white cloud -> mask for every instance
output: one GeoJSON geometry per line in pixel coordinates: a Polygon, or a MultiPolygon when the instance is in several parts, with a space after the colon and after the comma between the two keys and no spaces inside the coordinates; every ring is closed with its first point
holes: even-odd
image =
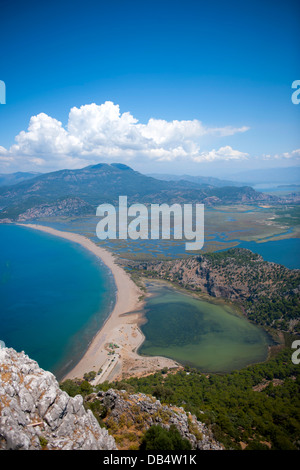
{"type": "Polygon", "coordinates": [[[14,160],[12,156],[10,154],[8,150],[1,146],[0,147],[0,164],[5,168],[9,167],[13,162],[14,160]]]}
{"type": "Polygon", "coordinates": [[[232,149],[232,147],[228,146],[224,146],[217,150],[213,149],[213,150],[207,152],[203,152],[193,158],[194,161],[199,162],[205,161],[224,160],[239,160],[248,158],[249,155],[247,153],[241,152],[237,150],[232,149]]]}
{"type": "Polygon", "coordinates": [[[39,155],[43,156],[52,155],[55,157],[58,155],[64,155],[75,151],[78,152],[81,150],[79,139],[70,133],[62,127],[62,123],[44,113],[41,113],[36,116],[31,117],[27,131],[22,131],[15,137],[16,143],[10,149],[10,154],[34,156],[39,155]]]}
{"type": "Polygon", "coordinates": [[[0,146],[0,155],[4,155],[8,154],[8,152],[4,147],[0,146]]]}
{"type": "Polygon", "coordinates": [[[300,149],[296,149],[296,150],[289,152],[285,152],[281,154],[269,155],[264,155],[264,159],[266,160],[273,159],[277,160],[292,159],[298,160],[300,156],[300,149]]]}
{"type": "Polygon", "coordinates": [[[211,128],[204,126],[201,121],[197,120],[168,121],[160,119],[150,119],[147,124],[142,124],[128,112],[121,113],[118,105],[108,101],[100,105],[93,104],[85,105],[79,108],[73,107],[70,111],[67,126],[64,128],[61,122],[43,113],[31,117],[27,130],[19,133],[15,139],[15,144],[11,146],[9,151],[0,146],[0,157],[9,158],[21,167],[39,167],[39,169],[79,168],[86,165],[100,162],[127,161],[146,159],[154,161],[172,161],[179,159],[194,161],[246,158],[247,154],[234,150],[228,146],[208,152],[200,152],[200,143],[204,136],[224,137],[247,131],[249,128],[245,126],[238,128],[230,126],[211,128]]]}
{"type": "Polygon", "coordinates": [[[233,134],[244,132],[250,129],[250,128],[246,126],[240,127],[242,128],[237,128],[230,126],[225,126],[227,127],[210,129],[209,133],[213,134],[214,135],[219,135],[223,137],[230,136],[235,135],[233,134]]]}

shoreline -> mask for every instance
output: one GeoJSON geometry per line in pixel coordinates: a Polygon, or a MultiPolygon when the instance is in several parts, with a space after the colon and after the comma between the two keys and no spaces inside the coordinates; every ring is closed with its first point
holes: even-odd
{"type": "Polygon", "coordinates": [[[85,373],[93,371],[97,374],[91,384],[96,385],[107,380],[112,381],[130,377],[147,375],[165,367],[181,367],[178,363],[173,360],[162,357],[152,357],[140,356],[137,352],[144,340],[144,336],[139,327],[143,321],[142,310],[144,303],[140,298],[142,293],[126,271],[117,264],[112,253],[96,244],[86,237],[72,232],[67,232],[36,224],[24,224],[18,223],[17,225],[37,230],[77,243],[92,253],[102,261],[111,272],[114,278],[116,289],[116,301],[112,311],[92,340],[86,352],[76,365],[61,380],[73,379],[77,378],[82,379],[85,373]]]}

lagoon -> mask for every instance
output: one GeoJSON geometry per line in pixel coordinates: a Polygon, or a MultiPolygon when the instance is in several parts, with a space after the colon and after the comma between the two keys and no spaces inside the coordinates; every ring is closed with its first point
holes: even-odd
{"type": "MultiPolygon", "coordinates": [[[[42,225],[49,226],[59,230],[72,231],[87,236],[95,243],[120,255],[129,254],[127,253],[148,255],[155,259],[157,255],[164,255],[165,257],[174,258],[183,256],[194,256],[197,252],[189,251],[185,251],[185,245],[184,241],[155,240],[119,240],[116,242],[112,240],[101,241],[96,237],[95,228],[99,219],[94,217],[88,219],[64,222],[47,223],[43,220],[42,225]]],[[[222,248],[213,251],[223,251],[231,248],[233,243],[239,247],[249,249],[255,253],[260,254],[264,260],[281,264],[291,269],[300,269],[300,238],[290,238],[275,240],[268,240],[263,242],[249,241],[245,241],[238,238],[233,238],[230,242],[227,238],[229,232],[219,233],[215,232],[211,234],[208,241],[205,234],[204,247],[206,249],[210,243],[222,243],[222,248]]],[[[199,251],[200,255],[203,252],[199,251]]]]}
{"type": "Polygon", "coordinates": [[[248,249],[255,253],[257,253],[261,255],[265,261],[273,262],[279,264],[283,265],[291,269],[300,269],[300,238],[286,238],[288,239],[275,240],[259,243],[253,241],[249,242],[245,241],[240,241],[239,247],[248,249]]]}
{"type": "Polygon", "coordinates": [[[273,344],[272,340],[262,329],[251,323],[244,317],[238,313],[230,306],[220,302],[216,304],[199,299],[181,292],[162,282],[151,281],[145,284],[150,295],[146,301],[145,310],[147,322],[141,327],[146,339],[139,351],[141,354],[153,356],[160,355],[173,359],[182,364],[191,366],[208,373],[223,373],[242,368],[250,364],[264,361],[267,357],[269,345],[273,344]]]}

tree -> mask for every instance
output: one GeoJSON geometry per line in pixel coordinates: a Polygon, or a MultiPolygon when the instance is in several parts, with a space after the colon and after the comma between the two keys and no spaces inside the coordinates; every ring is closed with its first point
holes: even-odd
{"type": "Polygon", "coordinates": [[[93,388],[92,387],[89,383],[89,382],[85,380],[80,385],[80,393],[83,395],[85,395],[89,394],[93,392],[93,388]]]}
{"type": "Polygon", "coordinates": [[[154,425],[147,430],[141,443],[140,450],[191,450],[191,446],[190,442],[186,439],[182,438],[179,432],[175,426],[171,425],[169,430],[164,428],[159,425],[154,425]]]}
{"type": "Polygon", "coordinates": [[[95,379],[96,375],[97,375],[95,371],[91,371],[89,372],[84,374],[84,380],[88,381],[89,382],[90,382],[95,379]]]}

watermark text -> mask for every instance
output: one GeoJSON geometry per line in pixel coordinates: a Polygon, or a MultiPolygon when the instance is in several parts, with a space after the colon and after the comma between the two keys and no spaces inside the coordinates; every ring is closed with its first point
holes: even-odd
{"type": "Polygon", "coordinates": [[[292,103],[296,105],[300,103],[300,80],[296,80],[292,82],[292,88],[295,89],[297,90],[293,92],[291,97],[292,103]]]}
{"type": "Polygon", "coordinates": [[[300,340],[294,340],[292,344],[292,349],[296,349],[296,350],[292,355],[292,360],[293,364],[298,365],[300,362],[300,340]]]}
{"type": "Polygon", "coordinates": [[[0,104],[6,104],[6,86],[4,81],[0,80],[0,104]]]}
{"type": "Polygon", "coordinates": [[[101,219],[97,225],[96,230],[97,237],[101,240],[111,239],[114,240],[118,239],[124,240],[129,238],[133,240],[139,239],[144,240],[150,239],[155,240],[163,239],[164,240],[186,240],[185,247],[186,250],[199,250],[203,247],[204,241],[204,204],[174,204],[170,206],[167,204],[152,204],[148,206],[138,203],[128,207],[127,202],[127,196],[119,196],[119,205],[117,208],[111,204],[102,204],[98,206],[96,213],[101,219]]]}

